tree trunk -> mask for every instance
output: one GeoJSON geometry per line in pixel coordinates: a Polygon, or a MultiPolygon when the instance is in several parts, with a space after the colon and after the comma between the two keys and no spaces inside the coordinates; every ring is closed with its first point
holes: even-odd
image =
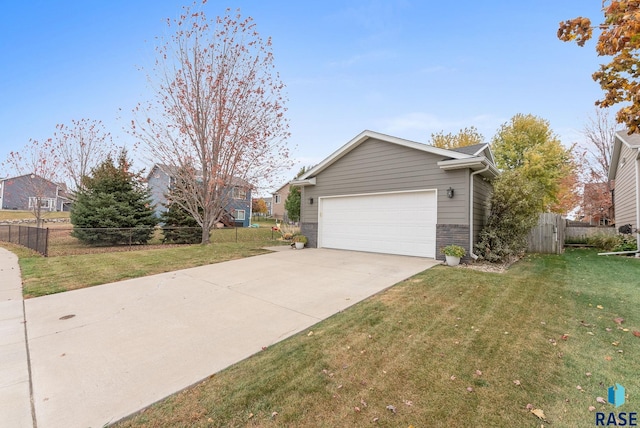
{"type": "Polygon", "coordinates": [[[204,226],[202,227],[202,231],[201,244],[204,245],[209,245],[210,243],[210,231],[208,227],[204,226]]]}

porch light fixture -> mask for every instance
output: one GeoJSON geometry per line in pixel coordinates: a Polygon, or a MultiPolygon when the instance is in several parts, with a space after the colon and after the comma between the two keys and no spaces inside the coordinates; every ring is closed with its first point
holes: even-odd
{"type": "Polygon", "coordinates": [[[453,198],[454,196],[454,189],[451,187],[449,187],[448,191],[447,189],[447,194],[448,198],[453,198]]]}
{"type": "Polygon", "coordinates": [[[312,197],[310,198],[309,199],[309,204],[312,205],[313,205],[314,201],[313,197],[312,197]]]}

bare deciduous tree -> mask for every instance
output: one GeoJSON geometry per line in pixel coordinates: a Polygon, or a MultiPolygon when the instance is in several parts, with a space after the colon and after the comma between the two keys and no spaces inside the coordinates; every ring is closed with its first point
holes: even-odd
{"type": "Polygon", "coordinates": [[[190,7],[185,7],[179,19],[166,21],[174,34],[159,45],[155,65],[149,77],[155,86],[156,98],[150,102],[134,109],[133,134],[145,144],[151,162],[167,165],[174,176],[168,202],[179,204],[191,214],[202,228],[202,243],[209,243],[210,230],[225,214],[225,209],[234,192],[233,188],[270,179],[279,170],[290,167],[289,152],[286,143],[289,136],[283,92],[284,86],[275,70],[270,38],[264,41],[259,35],[254,22],[228,10],[225,15],[210,21],[200,7],[195,3],[190,7]]]}
{"type": "Polygon", "coordinates": [[[583,131],[586,140],[584,144],[586,155],[586,172],[584,192],[583,213],[588,216],[601,216],[613,217],[613,212],[611,212],[613,183],[608,177],[610,163],[617,124],[609,115],[608,111],[598,108],[585,126],[583,131]]]}
{"type": "Polygon", "coordinates": [[[42,223],[44,212],[57,209],[50,204],[55,204],[61,187],[57,182],[58,178],[58,163],[51,139],[41,141],[32,139],[20,151],[11,151],[3,164],[4,168],[9,168],[18,176],[22,178],[19,190],[22,195],[15,195],[24,201],[35,218],[38,228],[42,223]]]}
{"type": "Polygon", "coordinates": [[[83,189],[82,180],[90,173],[91,169],[99,164],[115,151],[110,134],[105,129],[101,121],[84,119],[72,120],[70,126],[62,124],[57,125],[54,135],[55,154],[59,160],[60,167],[65,172],[73,190],[77,191],[83,189]]]}
{"type": "Polygon", "coordinates": [[[610,118],[608,111],[597,108],[595,111],[595,115],[589,119],[583,130],[586,140],[585,148],[589,165],[588,172],[592,180],[601,182],[608,181],[607,179],[613,147],[613,144],[617,126],[616,122],[610,118]]]}

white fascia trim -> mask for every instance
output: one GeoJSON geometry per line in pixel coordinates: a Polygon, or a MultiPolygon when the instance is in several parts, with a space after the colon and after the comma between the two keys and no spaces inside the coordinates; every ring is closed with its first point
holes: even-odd
{"type": "Polygon", "coordinates": [[[456,159],[467,159],[475,156],[449,150],[438,148],[424,144],[391,136],[373,131],[365,130],[359,134],[313,168],[308,171],[298,179],[302,181],[317,174],[365,141],[370,138],[376,139],[425,152],[456,159]]]}
{"type": "Polygon", "coordinates": [[[311,177],[313,178],[305,179],[300,179],[294,180],[289,183],[292,186],[301,186],[316,185],[316,177],[311,177]]]}
{"type": "Polygon", "coordinates": [[[482,156],[483,157],[476,157],[469,159],[458,159],[441,161],[436,164],[443,170],[450,170],[463,169],[467,168],[476,170],[485,169],[494,177],[499,175],[499,171],[497,169],[486,157],[482,156]]]}
{"type": "Polygon", "coordinates": [[[615,133],[614,140],[614,144],[608,176],[608,180],[614,180],[617,173],[618,166],[621,152],[622,152],[622,144],[628,148],[633,151],[634,150],[638,150],[638,155],[640,158],[640,144],[632,144],[628,142],[625,138],[625,131],[619,131],[615,133]]]}

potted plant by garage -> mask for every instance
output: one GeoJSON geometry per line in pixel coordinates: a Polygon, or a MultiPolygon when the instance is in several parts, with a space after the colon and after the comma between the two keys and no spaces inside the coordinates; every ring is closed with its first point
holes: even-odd
{"type": "Polygon", "coordinates": [[[445,254],[446,262],[448,266],[455,266],[459,264],[462,257],[466,254],[466,250],[462,247],[457,245],[452,245],[447,246],[442,249],[442,253],[445,254]]]}
{"type": "Polygon", "coordinates": [[[303,235],[295,235],[292,239],[293,243],[294,242],[296,250],[297,249],[303,249],[305,245],[307,242],[307,237],[303,235]]]}

